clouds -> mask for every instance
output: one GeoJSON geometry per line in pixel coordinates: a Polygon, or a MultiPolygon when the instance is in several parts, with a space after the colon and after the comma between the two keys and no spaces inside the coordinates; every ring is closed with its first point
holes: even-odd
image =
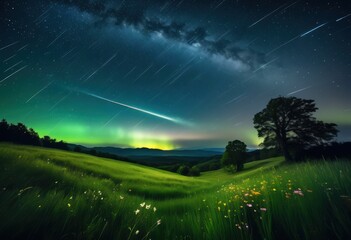
{"type": "Polygon", "coordinates": [[[131,26],[141,32],[146,36],[157,34],[162,36],[166,39],[194,47],[208,54],[216,59],[220,59],[228,61],[226,64],[236,63],[233,65],[233,69],[241,72],[255,69],[256,67],[265,63],[264,55],[247,47],[245,48],[239,46],[235,41],[231,41],[223,38],[216,39],[216,37],[210,34],[204,27],[198,26],[190,26],[190,24],[175,21],[154,16],[152,17],[147,16],[148,8],[144,3],[131,4],[127,5],[123,2],[116,5],[106,2],[97,1],[69,0],[56,0],[56,2],[71,6],[77,7],[82,11],[90,13],[96,17],[96,23],[100,24],[111,23],[118,27],[122,26],[126,27],[131,26]]]}

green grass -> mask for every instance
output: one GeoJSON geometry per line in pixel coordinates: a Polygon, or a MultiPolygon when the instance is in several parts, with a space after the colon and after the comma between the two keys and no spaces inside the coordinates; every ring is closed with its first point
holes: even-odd
{"type": "Polygon", "coordinates": [[[94,157],[89,155],[56,150],[1,143],[0,151],[0,235],[6,238],[31,239],[225,239],[351,239],[351,163],[346,161],[287,164],[280,157],[245,164],[244,172],[236,174],[229,174],[223,170],[218,170],[204,173],[199,177],[187,177],[161,170],[124,162],[94,157]]]}

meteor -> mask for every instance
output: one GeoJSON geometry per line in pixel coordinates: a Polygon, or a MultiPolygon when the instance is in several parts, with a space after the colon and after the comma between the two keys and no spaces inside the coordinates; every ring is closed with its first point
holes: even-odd
{"type": "Polygon", "coordinates": [[[260,67],[253,71],[253,73],[255,73],[260,70],[263,69],[269,65],[274,62],[278,59],[278,57],[274,59],[265,64],[261,65],[260,67]]]}
{"type": "Polygon", "coordinates": [[[301,36],[297,36],[293,38],[286,42],[282,44],[270,51],[266,53],[266,57],[267,56],[283,47],[284,46],[295,40],[299,38],[301,36]]]}
{"type": "Polygon", "coordinates": [[[67,30],[65,30],[61,33],[51,42],[50,43],[47,47],[49,47],[59,39],[67,30]]]}
{"type": "Polygon", "coordinates": [[[26,102],[27,103],[30,101],[43,91],[51,85],[54,81],[51,82],[42,88],[37,92],[30,97],[26,102]]]}
{"type": "Polygon", "coordinates": [[[5,49],[18,43],[20,41],[16,41],[12,43],[0,48],[0,51],[5,49]]]}
{"type": "Polygon", "coordinates": [[[93,76],[100,70],[105,66],[117,56],[117,52],[104,63],[91,74],[84,80],[84,82],[88,80],[93,76]]]}
{"type": "Polygon", "coordinates": [[[29,65],[25,65],[27,66],[24,66],[21,68],[12,73],[6,77],[1,80],[0,79],[0,83],[4,82],[4,81],[14,75],[27,67],[29,65]]]}
{"type": "Polygon", "coordinates": [[[304,33],[299,36],[302,37],[303,37],[316,30],[322,27],[328,23],[328,22],[325,23],[320,25],[304,33]]]}
{"type": "Polygon", "coordinates": [[[86,92],[80,91],[80,92],[92,97],[109,102],[115,104],[131,109],[148,114],[156,117],[170,121],[176,123],[180,124],[184,124],[184,122],[178,119],[177,119],[160,114],[156,113],[146,110],[133,106],[129,105],[109,99],[103,97],[98,95],[86,92]]]}
{"type": "Polygon", "coordinates": [[[336,20],[336,22],[338,22],[350,16],[351,16],[351,12],[350,14],[348,14],[336,20]]]}
{"type": "Polygon", "coordinates": [[[282,8],[287,5],[286,3],[282,5],[271,12],[267,14],[255,22],[251,24],[248,28],[250,28],[254,26],[268,17],[276,12],[282,8]]]}
{"type": "Polygon", "coordinates": [[[304,88],[288,93],[287,96],[293,95],[294,94],[308,89],[312,87],[313,86],[309,86],[304,88]]]}

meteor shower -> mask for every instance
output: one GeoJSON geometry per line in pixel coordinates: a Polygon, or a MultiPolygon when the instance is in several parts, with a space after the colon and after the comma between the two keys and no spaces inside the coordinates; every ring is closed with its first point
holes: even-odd
{"type": "Polygon", "coordinates": [[[3,0],[0,4],[0,235],[2,239],[324,239],[351,239],[351,2],[347,0],[321,1],[301,0],[295,1],[243,0],[117,0],[3,0]]]}

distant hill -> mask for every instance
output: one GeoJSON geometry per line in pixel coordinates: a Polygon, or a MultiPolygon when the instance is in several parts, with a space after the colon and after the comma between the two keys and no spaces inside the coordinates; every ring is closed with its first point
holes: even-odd
{"type": "Polygon", "coordinates": [[[96,151],[108,153],[126,157],[150,156],[159,157],[168,157],[172,156],[183,157],[208,157],[220,154],[222,154],[223,153],[219,150],[165,150],[156,149],[142,148],[126,148],[106,147],[93,147],[96,151]]]}

